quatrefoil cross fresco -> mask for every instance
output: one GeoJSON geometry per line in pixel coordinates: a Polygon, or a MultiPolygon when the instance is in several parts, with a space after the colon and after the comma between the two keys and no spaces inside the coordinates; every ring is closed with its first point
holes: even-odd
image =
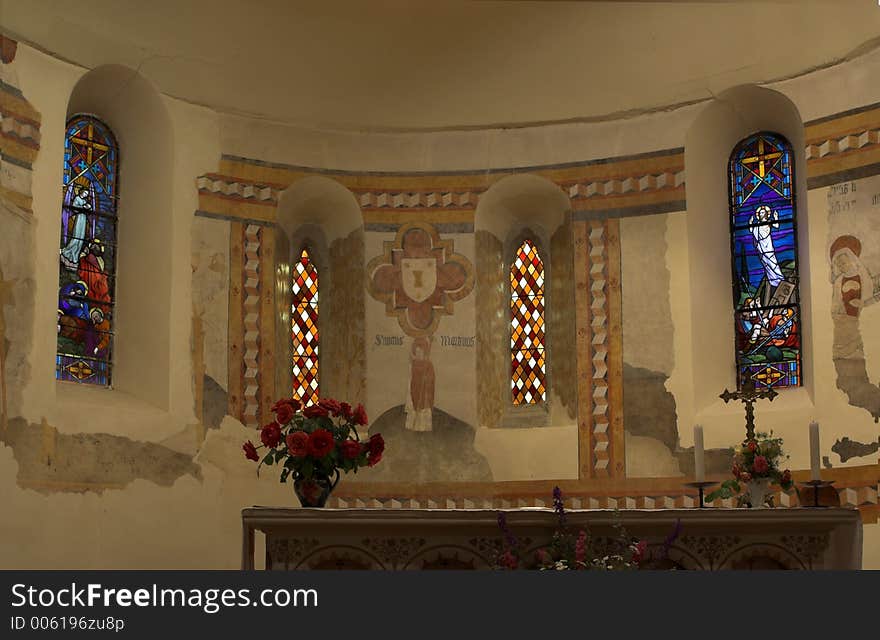
{"type": "Polygon", "coordinates": [[[413,337],[432,335],[435,331],[442,315],[452,315],[455,302],[464,298],[472,291],[474,281],[472,264],[467,258],[454,252],[454,241],[441,239],[435,227],[426,223],[410,223],[400,227],[395,240],[384,242],[384,253],[372,259],[367,266],[367,288],[371,295],[386,306],[386,314],[397,319],[403,331],[413,337]]]}

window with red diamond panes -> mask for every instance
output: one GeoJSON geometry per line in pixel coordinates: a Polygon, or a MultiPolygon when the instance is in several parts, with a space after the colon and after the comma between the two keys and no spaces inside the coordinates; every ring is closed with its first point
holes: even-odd
{"type": "Polygon", "coordinates": [[[318,324],[318,273],[307,248],[304,248],[292,269],[292,361],[293,383],[292,396],[304,406],[318,402],[319,363],[318,356],[319,343],[318,324]]]}
{"type": "Polygon", "coordinates": [[[544,267],[537,248],[531,240],[525,240],[518,248],[510,273],[511,301],[511,379],[512,401],[514,405],[540,404],[546,400],[545,354],[544,287],[544,267]]]}

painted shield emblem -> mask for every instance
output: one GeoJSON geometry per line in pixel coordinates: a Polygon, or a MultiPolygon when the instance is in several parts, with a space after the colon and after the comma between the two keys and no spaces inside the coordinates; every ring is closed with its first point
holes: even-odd
{"type": "Polygon", "coordinates": [[[426,300],[435,292],[437,281],[436,258],[403,258],[401,262],[403,291],[415,302],[422,302],[426,300]]]}

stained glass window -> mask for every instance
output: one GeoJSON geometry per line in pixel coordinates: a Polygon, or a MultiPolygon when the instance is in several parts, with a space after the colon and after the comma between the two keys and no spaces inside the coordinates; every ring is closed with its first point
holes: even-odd
{"type": "Polygon", "coordinates": [[[56,379],[97,385],[110,386],[112,378],[112,357],[114,328],[115,278],[117,258],[117,215],[118,147],[114,136],[106,125],[92,116],[78,115],[68,120],[65,136],[63,176],[63,201],[61,223],[59,267],[59,297],[57,331],[56,379]]]}
{"type": "Polygon", "coordinates": [[[319,362],[318,357],[319,342],[318,325],[318,273],[307,248],[303,248],[299,259],[293,266],[292,295],[292,347],[293,397],[305,406],[318,401],[319,362]]]}
{"type": "Polygon", "coordinates": [[[738,384],[751,377],[759,388],[800,386],[802,382],[801,363],[801,336],[798,282],[796,210],[794,188],[792,148],[788,141],[778,134],[762,132],[751,136],[740,142],[732,153],[729,167],[730,189],[730,227],[738,384]]]}
{"type": "Polygon", "coordinates": [[[535,243],[526,239],[518,249],[510,271],[511,349],[511,378],[512,400],[514,405],[538,404],[544,402],[546,397],[545,360],[544,285],[544,266],[535,243]]]}

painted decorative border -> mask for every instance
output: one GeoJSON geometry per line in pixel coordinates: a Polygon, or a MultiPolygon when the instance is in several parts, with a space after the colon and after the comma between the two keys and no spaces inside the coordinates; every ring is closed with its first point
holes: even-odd
{"type": "Polygon", "coordinates": [[[589,354],[578,359],[578,378],[579,478],[621,477],[625,475],[625,461],[622,404],[622,356],[619,223],[615,218],[574,223],[577,344],[579,354],[589,354]]]}
{"type": "MultiPolygon", "coordinates": [[[[32,167],[40,148],[41,134],[41,116],[24,97],[20,89],[8,82],[0,81],[0,164],[2,168],[0,175],[0,197],[19,208],[26,217],[32,216],[32,167]]],[[[0,47],[3,53],[0,64],[10,64],[14,59],[17,45],[15,41],[0,35],[0,47]]]]}
{"type": "MultiPolygon", "coordinates": [[[[401,509],[417,508],[466,509],[474,508],[497,509],[532,507],[552,507],[552,499],[547,489],[556,483],[562,488],[568,509],[660,509],[693,508],[698,506],[697,495],[682,486],[682,478],[646,478],[642,479],[621,479],[610,484],[593,480],[587,488],[578,481],[569,480],[480,484],[463,482],[461,487],[444,486],[415,489],[403,485],[387,488],[366,483],[359,485],[340,485],[328,502],[329,507],[401,509]]],[[[876,465],[842,469],[829,475],[829,479],[835,479],[841,506],[860,509],[864,523],[877,523],[880,512],[878,501],[880,486],[876,479],[867,484],[860,476],[876,474],[876,465]]],[[[773,496],[778,508],[793,508],[799,506],[796,496],[778,492],[773,496]]],[[[713,508],[735,508],[733,498],[711,502],[713,508]]]]}
{"type": "Polygon", "coordinates": [[[261,279],[260,248],[262,232],[262,226],[250,224],[244,227],[243,300],[243,308],[244,350],[243,354],[244,372],[243,406],[242,421],[246,426],[255,427],[260,426],[260,376],[259,361],[261,336],[260,327],[261,308],[260,301],[261,279]]]}

